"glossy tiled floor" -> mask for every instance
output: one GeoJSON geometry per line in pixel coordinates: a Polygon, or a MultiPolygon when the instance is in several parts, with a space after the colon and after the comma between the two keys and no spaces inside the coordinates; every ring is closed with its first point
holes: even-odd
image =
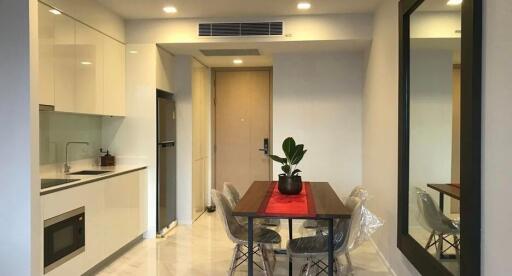
{"type": "MultiPolygon", "coordinates": [[[[215,213],[211,214],[205,213],[191,226],[179,226],[174,229],[163,239],[157,239],[145,240],[133,248],[99,273],[99,275],[135,275],[139,276],[152,275],[226,275],[232,255],[233,245],[228,239],[224,231],[223,226],[215,213]]],[[[371,243],[367,242],[351,253],[355,270],[353,274],[373,276],[390,275],[371,243]]],[[[278,256],[274,275],[288,275],[288,265],[286,256],[278,256]]],[[[281,227],[280,232],[284,240],[282,246],[286,246],[287,228],[286,223],[281,227]]],[[[243,265],[238,268],[236,275],[247,275],[247,266],[243,265]]],[[[296,273],[301,264],[297,263],[294,270],[296,273]]],[[[259,271],[255,271],[255,275],[264,275],[259,271]]]]}

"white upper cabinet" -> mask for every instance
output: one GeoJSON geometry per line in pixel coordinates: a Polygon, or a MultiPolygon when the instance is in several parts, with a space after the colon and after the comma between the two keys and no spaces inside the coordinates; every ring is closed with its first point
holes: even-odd
{"type": "Polygon", "coordinates": [[[46,105],[54,105],[55,101],[54,90],[53,50],[54,38],[54,27],[56,15],[49,12],[50,9],[44,5],[39,5],[39,23],[38,27],[39,41],[39,94],[39,103],[46,105]]]}
{"type": "Polygon", "coordinates": [[[125,116],[125,46],[122,44],[108,37],[104,36],[104,69],[105,67],[104,76],[103,107],[104,108],[103,112],[105,115],[120,116],[125,116]]]}
{"type": "Polygon", "coordinates": [[[103,35],[96,31],[80,23],[76,23],[76,60],[75,64],[76,68],[75,103],[75,112],[91,114],[103,114],[103,103],[104,67],[103,35]]]}
{"type": "Polygon", "coordinates": [[[169,92],[174,92],[173,84],[171,79],[173,67],[173,56],[164,50],[158,47],[157,50],[158,55],[157,56],[156,82],[157,89],[169,92]]]}
{"type": "Polygon", "coordinates": [[[55,110],[65,112],[75,112],[75,84],[76,80],[75,67],[75,21],[68,17],[63,15],[55,15],[54,36],[54,49],[53,53],[54,67],[54,80],[55,102],[55,110]]]}
{"type": "Polygon", "coordinates": [[[54,105],[56,111],[65,112],[115,116],[125,116],[125,49],[124,45],[92,28],[64,14],[54,14],[49,11],[53,8],[39,2],[39,51],[40,55],[39,74],[39,104],[54,105]]]}

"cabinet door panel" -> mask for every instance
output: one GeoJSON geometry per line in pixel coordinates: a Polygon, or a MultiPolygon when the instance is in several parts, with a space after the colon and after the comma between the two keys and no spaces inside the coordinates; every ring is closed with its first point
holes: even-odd
{"type": "Polygon", "coordinates": [[[104,36],[104,75],[105,73],[103,97],[104,101],[104,109],[103,113],[106,115],[121,116],[125,116],[125,46],[122,44],[108,37],[104,36]]]}
{"type": "Polygon", "coordinates": [[[50,8],[47,6],[39,3],[39,22],[38,26],[39,44],[39,84],[38,88],[39,100],[39,104],[54,105],[54,76],[53,53],[55,18],[57,16],[49,12],[50,8]]]}
{"type": "Polygon", "coordinates": [[[74,112],[75,106],[75,22],[70,18],[63,15],[55,16],[54,42],[53,53],[54,65],[55,111],[74,112]]]}
{"type": "Polygon", "coordinates": [[[75,99],[75,112],[91,114],[102,114],[103,110],[103,77],[104,72],[103,67],[103,35],[96,31],[80,23],[76,23],[76,76],[75,99]]]}

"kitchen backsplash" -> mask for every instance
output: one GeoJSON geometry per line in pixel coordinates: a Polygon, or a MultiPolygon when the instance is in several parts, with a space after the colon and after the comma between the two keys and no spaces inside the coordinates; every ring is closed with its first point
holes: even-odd
{"type": "Polygon", "coordinates": [[[102,130],[102,119],[98,116],[71,114],[52,112],[40,112],[40,164],[43,165],[65,162],[65,147],[67,142],[72,141],[82,141],[89,142],[89,145],[76,145],[74,144],[69,146],[69,161],[93,158],[97,157],[101,146],[102,130]]]}

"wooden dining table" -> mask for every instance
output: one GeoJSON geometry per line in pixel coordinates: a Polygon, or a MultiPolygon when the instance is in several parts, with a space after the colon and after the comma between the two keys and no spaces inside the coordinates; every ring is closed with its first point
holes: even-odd
{"type": "MultiPolygon", "coordinates": [[[[351,216],[351,210],[344,205],[330,185],[326,182],[303,182],[303,190],[299,196],[288,196],[277,193],[277,182],[273,181],[254,181],[232,212],[234,216],[247,217],[248,223],[248,275],[253,275],[253,222],[254,218],[272,218],[287,219],[289,226],[289,240],[293,239],[292,230],[292,225],[293,219],[301,219],[324,220],[328,221],[328,276],[334,275],[334,228],[333,230],[334,219],[349,219],[351,216]]],[[[292,264],[290,257],[289,268],[289,275],[292,275],[292,264]]]]}

